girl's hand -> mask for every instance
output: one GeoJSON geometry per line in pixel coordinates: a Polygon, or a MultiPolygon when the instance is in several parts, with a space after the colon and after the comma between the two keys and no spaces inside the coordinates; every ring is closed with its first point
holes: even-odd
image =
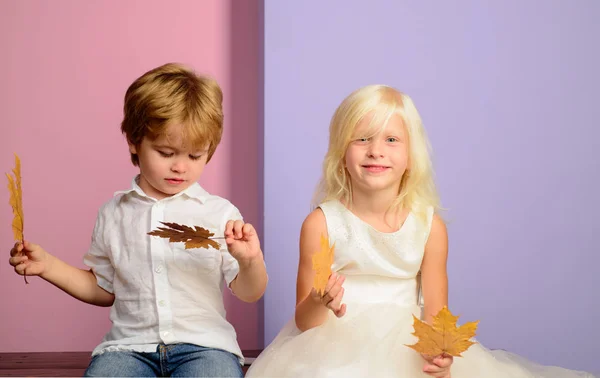
{"type": "Polygon", "coordinates": [[[345,315],[346,309],[346,304],[342,304],[342,300],[344,292],[344,288],[342,286],[346,278],[334,272],[330,276],[323,295],[319,295],[316,289],[312,288],[310,296],[311,295],[312,299],[324,305],[328,308],[332,310],[335,315],[339,318],[345,315]]]}
{"type": "Polygon", "coordinates": [[[443,354],[432,358],[431,356],[422,355],[425,360],[427,361],[423,369],[424,372],[433,377],[438,378],[451,378],[450,369],[453,362],[453,357],[449,355],[443,354]]]}
{"type": "Polygon", "coordinates": [[[24,245],[20,242],[15,243],[10,252],[10,257],[9,261],[10,265],[14,267],[15,272],[20,275],[37,276],[41,275],[49,270],[50,262],[51,262],[50,255],[42,248],[38,245],[25,241],[24,245]]]}

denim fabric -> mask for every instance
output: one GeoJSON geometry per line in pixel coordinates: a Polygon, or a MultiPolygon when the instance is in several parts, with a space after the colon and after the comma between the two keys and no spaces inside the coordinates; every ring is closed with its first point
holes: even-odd
{"type": "Polygon", "coordinates": [[[190,344],[180,344],[164,345],[160,344],[154,353],[141,353],[129,351],[110,351],[94,356],[84,375],[88,377],[174,377],[243,377],[243,373],[237,356],[224,350],[202,347],[190,344]]]}

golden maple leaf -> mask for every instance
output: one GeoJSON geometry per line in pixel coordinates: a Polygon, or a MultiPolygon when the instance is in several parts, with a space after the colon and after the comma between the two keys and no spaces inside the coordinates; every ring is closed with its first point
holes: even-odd
{"type": "Polygon", "coordinates": [[[433,318],[432,326],[418,319],[413,314],[414,324],[414,335],[419,338],[418,342],[413,345],[406,345],[422,354],[433,356],[437,356],[443,354],[460,357],[460,355],[476,342],[470,340],[476,333],[477,326],[480,321],[468,322],[458,328],[456,324],[459,317],[452,314],[446,305],[433,318]]]}
{"type": "Polygon", "coordinates": [[[213,240],[212,239],[213,233],[199,226],[194,226],[192,227],[170,222],[160,222],[167,227],[160,227],[156,230],[149,232],[148,235],[157,236],[164,238],[168,238],[170,242],[185,242],[185,249],[200,248],[207,248],[211,246],[216,249],[220,249],[220,244],[213,240]]]}
{"type": "Polygon", "coordinates": [[[15,154],[15,167],[12,171],[15,177],[13,178],[8,172],[6,175],[8,179],[8,187],[10,194],[9,203],[12,208],[14,217],[12,223],[12,228],[15,240],[22,242],[24,241],[24,225],[23,208],[22,197],[21,174],[21,165],[20,160],[17,154],[15,154]]]}
{"type": "Polygon", "coordinates": [[[334,261],[334,255],[335,243],[330,248],[329,240],[321,234],[320,243],[320,251],[314,254],[312,258],[313,269],[315,270],[315,276],[313,286],[320,295],[323,295],[330,276],[332,272],[331,267],[334,261]]]}

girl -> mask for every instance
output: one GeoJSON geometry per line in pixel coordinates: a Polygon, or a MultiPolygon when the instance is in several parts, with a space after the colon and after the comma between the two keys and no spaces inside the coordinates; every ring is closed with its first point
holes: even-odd
{"type": "Polygon", "coordinates": [[[422,356],[406,346],[417,342],[413,334],[413,313],[428,322],[447,302],[448,289],[446,267],[448,245],[446,227],[438,213],[440,206],[434,183],[427,139],[418,112],[409,97],[388,86],[374,85],[356,90],[342,102],[332,118],[328,151],[323,166],[323,177],[317,197],[318,208],[307,216],[301,231],[295,319],[291,320],[252,365],[247,376],[256,377],[443,377],[477,378],[538,377],[583,377],[585,373],[550,367],[544,367],[519,360],[507,353],[491,352],[477,343],[457,359],[447,356],[422,356]],[[320,235],[328,237],[331,245],[335,244],[335,258],[332,268],[333,272],[322,297],[313,288],[312,255],[320,249],[320,235]]]}

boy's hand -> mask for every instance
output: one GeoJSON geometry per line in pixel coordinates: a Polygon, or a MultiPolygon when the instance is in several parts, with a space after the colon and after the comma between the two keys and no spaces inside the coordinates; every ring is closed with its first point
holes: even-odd
{"type": "Polygon", "coordinates": [[[453,362],[453,357],[445,354],[443,354],[433,358],[429,356],[422,355],[425,360],[427,361],[423,369],[424,372],[433,377],[438,378],[451,378],[450,372],[450,368],[453,362]]]}
{"type": "Polygon", "coordinates": [[[333,272],[330,276],[323,295],[320,296],[316,289],[312,288],[310,296],[311,294],[312,299],[324,305],[328,308],[339,318],[345,315],[346,309],[346,304],[342,304],[342,300],[344,292],[343,284],[345,280],[345,277],[333,272]]]}
{"type": "Polygon", "coordinates": [[[262,259],[262,252],[260,248],[260,242],[257,234],[253,226],[240,220],[229,220],[226,225],[224,234],[226,243],[229,251],[234,258],[240,262],[250,262],[257,258],[262,259]]]}
{"type": "Polygon", "coordinates": [[[14,267],[15,272],[20,275],[34,276],[38,276],[43,274],[49,270],[49,266],[51,263],[51,256],[42,248],[38,245],[25,241],[24,245],[20,242],[15,243],[14,247],[10,251],[10,257],[9,261],[10,265],[14,267]]]}

